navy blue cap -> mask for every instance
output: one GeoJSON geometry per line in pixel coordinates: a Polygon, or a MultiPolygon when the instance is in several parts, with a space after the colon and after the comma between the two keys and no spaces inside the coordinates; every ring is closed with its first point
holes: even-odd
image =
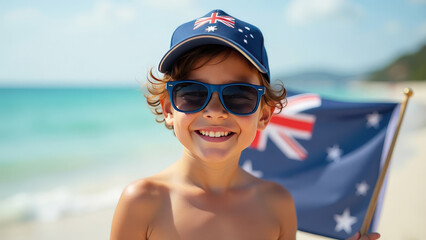
{"type": "Polygon", "coordinates": [[[160,72],[164,73],[170,71],[175,60],[185,53],[201,45],[216,44],[228,46],[236,50],[240,53],[248,60],[262,73],[266,75],[269,81],[270,75],[267,54],[265,49],[263,36],[260,29],[248,23],[235,18],[220,10],[213,10],[205,15],[192,21],[183,24],[176,29],[172,36],[170,49],[163,57],[158,67],[160,72]]]}

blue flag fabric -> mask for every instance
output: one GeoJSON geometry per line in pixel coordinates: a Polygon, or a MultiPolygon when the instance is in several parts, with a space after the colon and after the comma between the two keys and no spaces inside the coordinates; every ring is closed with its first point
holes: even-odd
{"type": "Polygon", "coordinates": [[[381,163],[386,157],[387,150],[385,142],[389,142],[393,134],[396,121],[399,103],[391,103],[342,102],[322,98],[318,95],[288,92],[288,104],[280,114],[274,116],[266,129],[258,133],[251,147],[243,151],[240,160],[240,165],[247,171],[258,177],[277,182],[281,184],[290,191],[294,199],[297,213],[299,230],[333,238],[342,239],[349,237],[360,229],[381,168],[381,163]]]}

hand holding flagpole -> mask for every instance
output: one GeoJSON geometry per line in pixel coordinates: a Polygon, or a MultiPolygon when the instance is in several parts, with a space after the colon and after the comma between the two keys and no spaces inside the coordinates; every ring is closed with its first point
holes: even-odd
{"type": "Polygon", "coordinates": [[[369,206],[360,231],[361,235],[362,236],[366,235],[368,231],[375,209],[380,191],[384,181],[390,162],[390,161],[398,135],[408,102],[409,98],[414,94],[411,88],[404,89],[405,98],[401,105],[401,108],[398,121],[390,147],[388,151],[387,157],[379,176],[373,193],[372,197],[370,201],[369,206]]]}

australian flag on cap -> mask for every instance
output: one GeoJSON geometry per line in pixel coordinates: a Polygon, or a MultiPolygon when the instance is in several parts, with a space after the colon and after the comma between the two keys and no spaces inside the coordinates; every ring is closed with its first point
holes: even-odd
{"type": "Polygon", "coordinates": [[[163,57],[159,65],[159,71],[164,73],[170,71],[175,60],[185,53],[201,45],[216,44],[228,46],[234,49],[240,53],[260,71],[270,78],[267,54],[265,49],[263,36],[260,30],[256,27],[246,22],[240,20],[232,16],[221,10],[213,10],[205,15],[192,21],[183,24],[176,29],[172,37],[170,50],[163,57]]]}

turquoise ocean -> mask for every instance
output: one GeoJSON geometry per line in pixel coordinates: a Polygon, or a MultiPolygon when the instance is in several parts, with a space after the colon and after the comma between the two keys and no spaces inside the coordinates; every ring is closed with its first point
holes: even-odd
{"type": "MultiPolygon", "coordinates": [[[[19,222],[38,221],[54,221],[63,217],[95,211],[114,206],[125,186],[132,181],[155,173],[166,167],[181,156],[181,147],[171,131],[156,122],[154,116],[147,107],[141,88],[137,87],[129,88],[0,88],[0,227],[19,222]]],[[[351,99],[356,98],[368,98],[369,94],[340,84],[331,88],[323,85],[317,86],[317,91],[331,97],[351,99]]]]}
{"type": "Polygon", "coordinates": [[[137,88],[58,88],[35,89],[25,88],[19,89],[2,88],[0,94],[0,227],[11,223],[25,221],[53,221],[64,216],[99,210],[115,204],[122,190],[130,181],[155,173],[180,157],[181,151],[177,141],[170,130],[155,122],[155,118],[148,108],[141,90],[137,88]]]}

